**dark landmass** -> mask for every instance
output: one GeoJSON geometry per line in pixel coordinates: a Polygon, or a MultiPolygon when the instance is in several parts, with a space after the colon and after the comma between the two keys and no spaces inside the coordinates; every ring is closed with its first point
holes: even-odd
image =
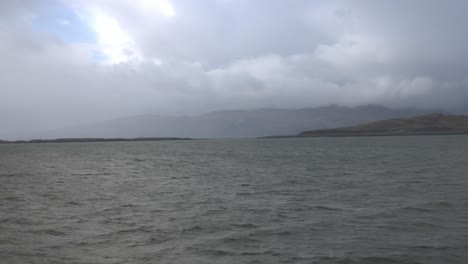
{"type": "Polygon", "coordinates": [[[305,130],[326,129],[351,126],[391,118],[401,118],[433,113],[441,111],[430,109],[392,109],[376,105],[367,105],[355,107],[331,106],[297,109],[280,109],[274,108],[246,110],[226,110],[211,112],[206,114],[191,116],[168,116],[148,115],[134,116],[79,126],[40,132],[29,135],[16,135],[22,138],[114,138],[156,137],[224,138],[253,138],[271,135],[293,135],[305,130]]]}
{"type": "Polygon", "coordinates": [[[124,142],[129,141],[133,142],[142,141],[157,141],[180,140],[191,140],[191,138],[164,137],[146,138],[147,137],[143,138],[71,138],[49,139],[51,140],[45,139],[36,139],[30,140],[24,141],[26,140],[10,141],[0,140],[0,144],[13,143],[63,143],[82,142],[80,143],[87,142],[124,142]]]}
{"type": "Polygon", "coordinates": [[[418,116],[410,118],[403,118],[391,119],[373,122],[355,126],[332,129],[322,129],[302,132],[296,135],[286,136],[270,136],[264,138],[279,138],[302,137],[335,137],[358,136],[392,136],[415,135],[453,135],[468,134],[468,116],[460,115],[446,115],[438,113],[437,114],[433,114],[418,116]]]}

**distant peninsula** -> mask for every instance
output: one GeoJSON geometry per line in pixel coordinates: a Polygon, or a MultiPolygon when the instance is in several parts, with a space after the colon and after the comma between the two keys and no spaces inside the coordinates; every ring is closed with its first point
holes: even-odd
{"type": "Polygon", "coordinates": [[[93,142],[127,142],[150,141],[157,141],[180,140],[191,140],[191,138],[164,137],[144,137],[140,138],[70,138],[48,139],[42,139],[24,140],[10,141],[0,140],[0,144],[15,143],[71,143],[76,142],[80,143],[93,142]]]}
{"type": "Polygon", "coordinates": [[[363,124],[355,126],[331,129],[325,129],[306,131],[300,133],[296,135],[282,136],[274,136],[262,137],[265,138],[283,138],[306,137],[340,137],[363,136],[393,136],[416,135],[455,135],[468,134],[468,116],[460,115],[448,115],[436,113],[408,118],[402,118],[390,119],[363,124]]]}

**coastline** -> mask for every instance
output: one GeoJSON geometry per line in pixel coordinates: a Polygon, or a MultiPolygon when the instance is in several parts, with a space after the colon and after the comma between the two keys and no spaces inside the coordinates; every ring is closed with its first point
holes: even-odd
{"type": "Polygon", "coordinates": [[[71,143],[106,142],[132,142],[155,141],[165,141],[194,140],[191,138],[165,137],[151,137],[147,138],[144,137],[140,138],[70,138],[48,139],[39,139],[25,140],[7,141],[1,140],[0,144],[11,144],[28,143],[26,144],[35,143],[71,143]]]}
{"type": "Polygon", "coordinates": [[[435,133],[364,133],[362,134],[358,133],[352,134],[354,133],[344,134],[325,134],[303,135],[284,135],[270,136],[260,137],[257,139],[271,139],[292,138],[307,138],[330,137],[368,137],[391,136],[432,136],[455,135],[468,135],[468,132],[446,132],[448,133],[438,132],[439,133],[433,132],[435,133]]]}

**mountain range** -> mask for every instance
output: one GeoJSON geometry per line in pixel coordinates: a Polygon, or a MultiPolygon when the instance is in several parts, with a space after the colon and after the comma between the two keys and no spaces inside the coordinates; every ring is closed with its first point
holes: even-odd
{"type": "Polygon", "coordinates": [[[273,135],[287,135],[296,134],[302,131],[333,128],[351,126],[386,119],[408,117],[432,113],[436,111],[428,109],[392,109],[377,105],[367,105],[355,107],[330,106],[296,109],[282,109],[226,110],[212,112],[200,115],[188,116],[173,116],[143,115],[127,117],[85,125],[41,132],[37,134],[37,138],[126,138],[149,137],[216,138],[249,138],[273,135]]]}

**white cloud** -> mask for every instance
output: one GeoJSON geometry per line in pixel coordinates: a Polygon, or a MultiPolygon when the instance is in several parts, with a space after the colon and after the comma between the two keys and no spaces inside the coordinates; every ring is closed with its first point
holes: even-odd
{"type": "Polygon", "coordinates": [[[59,19],[57,22],[61,25],[67,25],[71,23],[69,20],[63,19],[59,19]]]}
{"type": "Polygon", "coordinates": [[[141,13],[148,15],[161,14],[168,17],[171,17],[176,15],[176,11],[170,1],[166,0],[132,0],[131,2],[136,5],[140,9],[141,13]]]}
{"type": "Polygon", "coordinates": [[[95,32],[97,36],[97,40],[100,47],[100,52],[105,55],[110,63],[114,64],[126,62],[134,60],[141,61],[141,55],[134,41],[131,37],[121,26],[119,22],[113,17],[98,9],[93,9],[90,13],[90,18],[89,20],[90,26],[95,32]]]}
{"type": "Polygon", "coordinates": [[[385,44],[369,36],[355,35],[345,34],[336,43],[329,45],[320,45],[316,50],[316,56],[321,59],[328,62],[339,68],[361,67],[364,64],[386,64],[390,62],[391,58],[391,51],[385,44]]]}

